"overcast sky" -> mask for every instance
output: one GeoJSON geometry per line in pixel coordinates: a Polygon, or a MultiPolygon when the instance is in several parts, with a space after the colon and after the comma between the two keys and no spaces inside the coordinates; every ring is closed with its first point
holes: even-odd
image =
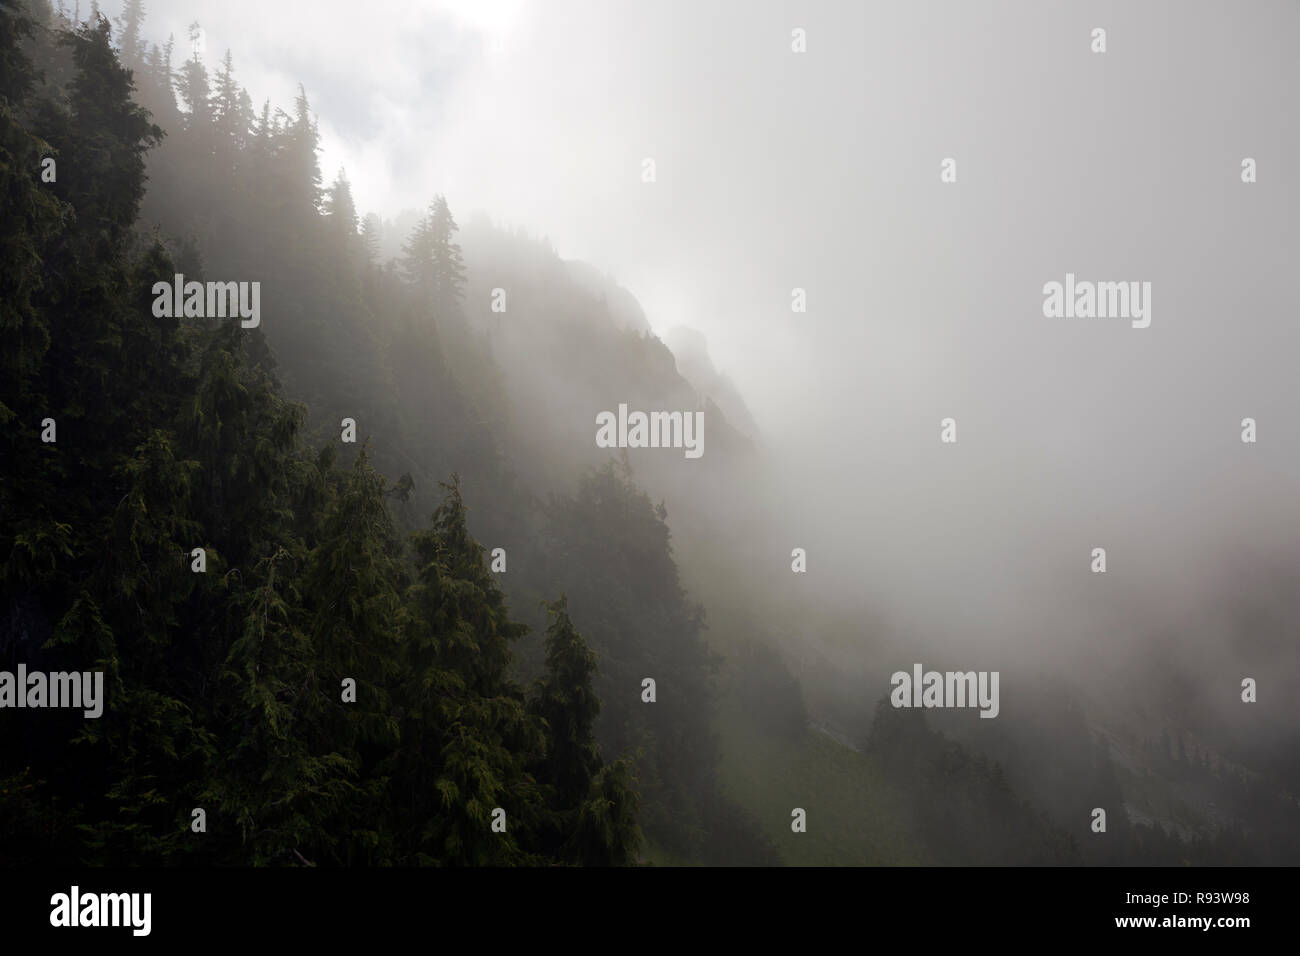
{"type": "Polygon", "coordinates": [[[190,20],[203,22],[210,67],[231,47],[239,79],[254,96],[288,108],[301,81],[321,122],[326,181],[346,165],[360,209],[390,215],[444,192],[462,222],[476,210],[550,238],[561,255],[590,261],[633,290],[660,332],[682,323],[704,331],[716,364],[736,379],[792,489],[791,518],[855,587],[914,609],[918,627],[1035,631],[1050,621],[1099,641],[1106,599],[1186,610],[1248,552],[1289,549],[1300,526],[1296,356],[1300,350],[1291,290],[1297,250],[1296,3],[797,2],[633,0],[441,3],[153,0],[147,32],[184,39],[190,20]],[[1085,280],[1152,282],[1151,327],[1114,319],[1046,319],[1042,287],[1070,272],[1085,280]],[[1087,569],[1092,547],[1109,547],[1111,597],[1101,598],[1087,569]],[[1074,593],[1088,620],[1063,623],[1062,593],[1074,593]],[[940,419],[957,419],[958,445],[939,444],[940,419]],[[1259,444],[1242,445],[1240,420],[1259,420],[1259,444]],[[808,313],[790,312],[793,287],[807,289],[808,313]],[[1241,183],[1242,158],[1258,161],[1258,183],[1241,183]],[[944,157],[957,160],[957,183],[939,181],[944,157]],[[1093,27],[1107,29],[1107,52],[1091,51],[1093,27]],[[806,53],[791,51],[792,29],[806,29],[806,53]],[[641,182],[644,158],[656,160],[657,183],[641,182]]]}

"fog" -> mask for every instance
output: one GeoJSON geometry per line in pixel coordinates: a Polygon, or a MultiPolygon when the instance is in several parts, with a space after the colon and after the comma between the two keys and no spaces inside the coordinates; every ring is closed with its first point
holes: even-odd
{"type": "Polygon", "coordinates": [[[1296,23],[1295,7],[1275,3],[1234,19],[1221,4],[1051,7],[1040,4],[372,4],[361,22],[317,4],[234,2],[218,5],[157,4],[152,16],[182,37],[189,18],[202,19],[210,62],[229,44],[254,96],[284,99],[301,80],[323,122],[325,175],[346,166],[362,209],[395,216],[435,185],[456,204],[547,236],[563,256],[593,262],[635,293],[657,331],[685,324],[705,333],[715,363],[732,377],[760,423],[767,466],[786,474],[804,538],[817,541],[816,573],[876,595],[917,598],[907,617],[953,610],[964,625],[995,619],[989,638],[1021,622],[1028,635],[1060,616],[1052,586],[1098,599],[1087,574],[1091,547],[1108,547],[1110,596],[1129,589],[1168,607],[1192,599],[1238,547],[1287,541],[1296,524],[1297,425],[1288,408],[1298,333],[1286,310],[1297,186],[1283,165],[1298,145],[1296,127],[1275,122],[1297,77],[1283,22],[1296,23]],[[1154,316],[1145,330],[1116,319],[1044,319],[1042,285],[1069,272],[1082,279],[1151,281],[1154,316]],[[1240,443],[1240,418],[1258,419],[1258,445],[1240,443]],[[940,419],[957,419],[958,444],[939,444],[940,419]],[[1240,159],[1258,160],[1259,183],[1240,183],[1240,159]],[[1091,27],[1107,29],[1107,53],[1090,52],[1091,27]],[[790,289],[807,289],[807,313],[791,313],[790,289]],[[939,182],[943,158],[957,159],[957,183],[939,182]],[[790,52],[792,28],[807,30],[807,53],[790,52]],[[657,182],[641,182],[642,158],[655,159],[657,182]],[[362,40],[374,55],[334,55],[362,40]]]}
{"type": "Polygon", "coordinates": [[[491,343],[514,397],[546,395],[523,415],[549,415],[575,457],[598,461],[590,412],[628,400],[616,390],[572,391],[536,357],[540,333],[519,328],[529,309],[486,318],[486,294],[501,280],[474,270],[497,254],[484,222],[530,234],[632,293],[648,326],[677,352],[677,370],[754,443],[717,471],[681,457],[636,458],[639,478],[667,510],[686,589],[706,603],[718,631],[761,626],[802,682],[814,719],[832,719],[849,694],[863,710],[889,694],[889,673],[910,664],[1003,672],[1002,700],[1039,700],[1038,679],[1062,681],[1099,704],[1089,717],[1108,726],[1131,719],[1149,736],[1171,721],[1204,733],[1215,724],[1283,743],[1299,732],[1296,573],[1300,555],[1300,429],[1295,402],[1300,335],[1291,308],[1300,191],[1289,163],[1300,151],[1292,94],[1300,77],[1292,42],[1300,21],[1295,4],[954,2],[599,2],[336,3],[155,0],[146,32],[177,37],[177,62],[188,56],[187,25],[198,19],[209,71],[228,47],[253,101],[287,107],[301,82],[319,119],[324,182],[346,168],[359,213],[408,224],[441,192],[462,224],[470,276],[465,313],[491,343]],[[1150,284],[1147,319],[1045,316],[1045,284],[1077,282],[1150,284]],[[1241,680],[1260,681],[1259,718],[1242,719],[1241,680]],[[807,575],[789,573],[794,547],[807,549],[807,575]],[[1243,442],[1243,419],[1254,419],[1258,440],[1243,442]],[[1094,573],[1095,548],[1105,548],[1105,574],[1094,573]],[[1258,181],[1242,182],[1247,157],[1258,181]]]}

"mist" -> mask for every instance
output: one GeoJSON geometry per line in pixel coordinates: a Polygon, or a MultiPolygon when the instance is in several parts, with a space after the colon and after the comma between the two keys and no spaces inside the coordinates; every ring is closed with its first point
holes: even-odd
{"type": "MultiPolygon", "coordinates": [[[[415,50],[415,33],[371,26],[370,48],[395,51],[365,84],[386,91],[383,108],[360,102],[342,66],[294,63],[334,133],[323,137],[323,162],[349,168],[362,207],[394,218],[432,181],[459,206],[546,237],[561,257],[591,263],[633,294],[655,333],[692,328],[751,413],[759,453],[734,475],[761,517],[729,543],[730,575],[757,580],[786,567],[791,547],[807,549],[810,571],[773,611],[787,656],[820,655],[829,669],[862,672],[864,699],[884,697],[894,664],[872,653],[883,644],[902,659],[1060,676],[1102,695],[1140,694],[1145,671],[1186,673],[1217,714],[1239,707],[1240,678],[1264,673],[1292,689],[1300,674],[1290,637],[1228,653],[1229,634],[1201,623],[1243,595],[1241,568],[1260,581],[1287,580],[1298,559],[1300,428],[1290,412],[1299,333],[1283,312],[1297,233],[1286,211],[1300,198],[1281,166],[1298,145],[1295,124],[1277,124],[1297,75],[1282,23],[1296,25],[1297,11],[1281,3],[1241,19],[1218,4],[1066,7],[1032,4],[555,3],[482,8],[432,5],[413,15],[443,27],[432,49],[415,50]],[[1151,282],[1151,326],[1111,318],[1044,318],[1044,286],[1073,273],[1080,280],[1151,282]],[[1174,660],[1153,650],[1156,634],[1179,634],[1174,660]],[[1241,160],[1251,156],[1263,171],[1257,183],[1241,183],[1241,160]],[[1259,442],[1241,442],[1243,417],[1259,422],[1259,442]],[[1107,551],[1105,576],[1090,571],[1095,547],[1107,551]],[[1106,53],[1091,50],[1092,28],[1107,30],[1106,53]],[[954,418],[957,442],[940,442],[941,422],[954,418]],[[793,29],[806,30],[806,53],[791,52],[793,29]],[[940,181],[944,159],[956,160],[956,183],[940,181]],[[793,289],[805,289],[806,312],[791,311],[793,289]],[[421,53],[440,67],[411,75],[421,53]],[[642,181],[644,158],[655,161],[655,182],[642,181]],[[823,624],[809,605],[835,608],[823,624]]],[[[732,510],[737,488],[695,489],[685,508],[693,523],[732,510]]],[[[1289,693],[1275,695],[1263,733],[1298,730],[1289,693]]],[[[272,77],[280,50],[250,47],[240,62],[272,77]]],[[[341,21],[306,31],[323,48],[353,40],[341,21]]],[[[587,443],[586,408],[573,410],[565,426],[587,443]]],[[[687,562],[692,531],[669,518],[687,562]]],[[[237,2],[216,15],[247,24],[237,2]]],[[[209,22],[208,43],[219,42],[221,19],[209,22]]]]}
{"type": "Polygon", "coordinates": [[[326,125],[322,165],[349,169],[361,208],[395,217],[432,181],[461,207],[546,236],[561,256],[591,262],[633,292],[659,335],[680,324],[704,333],[713,362],[732,378],[755,417],[790,535],[812,543],[819,588],[885,603],[919,637],[946,631],[1032,656],[1064,650],[1062,600],[1082,600],[1095,612],[1128,598],[1160,608],[1187,606],[1249,550],[1271,555],[1295,539],[1297,423],[1287,414],[1297,333],[1282,309],[1296,233],[1289,216],[1297,188],[1280,166],[1297,145],[1295,125],[1274,123],[1295,75],[1283,23],[1297,16],[1285,3],[1236,19],[1220,5],[1060,8],[1025,2],[980,7],[958,4],[664,4],[430,5],[365,21],[367,67],[364,96],[348,81],[351,57],[307,57],[357,43],[356,23],[280,3],[262,32],[238,2],[202,11],[155,14],[172,29],[201,12],[210,51],[238,39],[240,67],[277,93],[276,76],[291,73],[307,86],[326,125]],[[1119,319],[1044,319],[1042,286],[1073,272],[1081,279],[1152,282],[1153,324],[1140,330],[1119,319]],[[1111,555],[1104,592],[1085,577],[1094,546],[1111,555]],[[266,38],[279,24],[301,40],[297,60],[266,38]],[[1246,189],[1238,176],[1242,156],[1258,160],[1261,180],[1246,189]],[[1088,45],[1092,26],[1106,27],[1111,47],[1100,57],[1088,45]],[[1260,443],[1242,446],[1240,419],[1260,422],[1260,443]],[[958,443],[939,444],[940,419],[956,418],[958,443]],[[791,54],[789,31],[807,30],[807,53],[791,54]],[[807,289],[807,313],[790,312],[792,288],[807,289]],[[957,160],[958,182],[940,183],[943,158],[957,160]],[[656,160],[657,182],[641,182],[642,158],[656,160]]]}
{"type": "MultiPolygon", "coordinates": [[[[262,279],[266,344],[287,399],[305,402],[308,443],[338,442],[339,419],[360,420],[384,476],[415,478],[387,507],[399,532],[423,527],[448,473],[464,476],[469,528],[485,549],[511,553],[501,592],[533,635],[520,641],[520,679],[543,672],[544,599],[568,593],[574,622],[609,668],[601,694],[623,694],[651,660],[714,703],[680,704],[684,731],[604,717],[603,752],[716,731],[719,743],[675,780],[664,755],[648,792],[649,858],[685,860],[686,832],[712,834],[698,862],[916,862],[874,844],[788,848],[797,782],[758,783],[760,767],[817,765],[809,780],[883,779],[903,803],[920,786],[896,756],[941,731],[1007,771],[1009,786],[1059,828],[1021,853],[963,841],[920,812],[896,816],[927,840],[920,862],[1157,862],[1200,838],[1208,861],[1293,861],[1300,835],[1292,810],[1229,804],[1216,787],[1247,778],[1284,795],[1299,786],[1300,496],[1295,362],[1300,336],[1290,312],[1300,190],[1285,164],[1300,148],[1290,95],[1300,78],[1292,43],[1300,18],[1294,4],[1144,3],[571,2],[333,3],[155,0],[143,32],[215,72],[227,48],[255,113],[309,101],[324,200],[264,249],[221,218],[227,194],[208,186],[195,112],[137,82],[137,100],[174,124],[152,155],[137,230],[159,229],[175,261],[220,279],[262,279]],[[925,669],[1000,673],[1001,714],[929,714],[923,731],[882,723],[894,673],[925,669]],[[594,440],[598,417],[621,407],[703,414],[702,457],[663,447],[610,452],[594,440]],[[430,308],[409,250],[436,194],[454,211],[465,276],[430,308]],[[1133,283],[1132,314],[1052,317],[1049,284],[1133,283]],[[1125,825],[1156,827],[1122,851],[1089,849],[1086,811],[1104,798],[1125,825]],[[760,727],[765,694],[777,695],[786,724],[760,727]],[[675,657],[638,657],[663,631],[675,657]]],[[[953,784],[984,794],[983,768],[953,784]]],[[[822,797],[853,806],[849,785],[822,797]]]]}

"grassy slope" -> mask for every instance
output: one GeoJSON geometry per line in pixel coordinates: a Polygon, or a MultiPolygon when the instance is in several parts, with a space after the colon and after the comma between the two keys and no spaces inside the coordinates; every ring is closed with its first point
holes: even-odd
{"type": "Polygon", "coordinates": [[[810,731],[797,739],[777,739],[751,731],[737,708],[724,699],[720,712],[718,729],[722,752],[721,780],[726,793],[754,815],[789,865],[913,865],[925,862],[910,843],[910,821],[905,801],[886,784],[871,759],[846,747],[820,732],[810,731]],[[807,811],[807,833],[791,832],[792,810],[797,806],[807,811]]]}
{"type": "MultiPolygon", "coordinates": [[[[775,845],[787,866],[864,866],[915,865],[927,862],[913,831],[906,801],[888,784],[871,759],[812,729],[796,739],[773,737],[754,728],[731,698],[723,693],[715,724],[721,759],[719,777],[724,793],[750,813],[775,845]],[[807,832],[798,834],[791,832],[791,811],[798,806],[807,812],[807,832]]],[[[710,537],[690,543],[676,540],[675,553],[684,581],[711,586],[690,588],[709,611],[705,637],[713,651],[728,659],[735,650],[736,641],[756,633],[763,614],[750,605],[750,583],[742,576],[728,583],[725,577],[735,558],[710,537]]],[[[645,846],[642,858],[659,865],[679,865],[691,862],[670,858],[656,847],[645,846]]],[[[730,663],[725,662],[718,683],[725,689],[730,663]]]]}

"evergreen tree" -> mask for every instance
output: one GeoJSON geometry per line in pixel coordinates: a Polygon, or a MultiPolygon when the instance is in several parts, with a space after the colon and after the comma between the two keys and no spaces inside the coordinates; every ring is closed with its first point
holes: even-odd
{"type": "Polygon", "coordinates": [[[354,264],[361,252],[361,238],[358,233],[358,217],[350,186],[345,170],[341,170],[327,192],[324,207],[327,227],[334,239],[332,252],[349,265],[354,264]]]}
{"type": "MultiPolygon", "coordinates": [[[[31,36],[36,26],[21,8],[8,5],[0,9],[0,193],[6,197],[6,214],[0,222],[0,333],[7,345],[0,353],[0,424],[7,424],[19,413],[29,418],[40,410],[34,396],[35,378],[50,342],[49,326],[32,301],[45,283],[40,265],[43,251],[61,229],[72,208],[56,199],[33,172],[41,169],[44,157],[54,157],[53,147],[24,129],[17,116],[34,84],[32,68],[20,45],[31,36]]],[[[14,462],[17,448],[6,448],[5,462],[14,462]]],[[[8,441],[14,441],[14,432],[7,428],[2,433],[8,441]]]]}
{"type": "Polygon", "coordinates": [[[259,173],[265,175],[269,168],[269,162],[275,151],[275,141],[279,131],[268,100],[264,104],[253,130],[248,146],[250,169],[254,171],[251,177],[256,182],[259,173]]]}
{"type": "Polygon", "coordinates": [[[110,27],[103,17],[94,25],[88,25],[76,33],[64,33],[61,43],[72,51],[76,72],[69,89],[67,111],[57,110],[49,117],[53,135],[61,137],[60,147],[77,163],[77,174],[59,177],[54,191],[76,208],[78,219],[96,224],[106,235],[88,229],[97,254],[115,253],[133,228],[144,193],[145,153],[162,139],[162,131],[150,122],[148,114],[132,101],[132,74],[120,66],[109,43],[110,27]]]}
{"type": "Polygon", "coordinates": [[[131,259],[132,227],[143,190],[143,153],[159,132],[130,100],[130,77],[112,53],[106,19],[61,37],[76,68],[62,101],[35,112],[55,148],[78,163],[77,176],[63,176],[46,188],[76,209],[51,235],[48,207],[46,226],[34,223],[28,239],[38,241],[46,280],[28,300],[50,331],[40,373],[25,398],[59,423],[61,444],[22,450],[6,462],[0,543],[6,592],[29,617],[18,659],[70,670],[101,669],[112,706],[98,722],[58,718],[31,735],[1,735],[24,751],[15,762],[37,767],[53,793],[76,791],[85,797],[63,822],[87,860],[149,862],[179,853],[176,808],[159,794],[181,792],[211,753],[209,739],[183,701],[187,660],[168,634],[178,603],[189,599],[194,584],[173,572],[195,528],[183,517],[190,467],[173,453],[170,440],[154,426],[175,416],[185,382],[178,322],[152,316],[143,294],[163,264],[153,252],[138,261],[131,259]]]}
{"type": "Polygon", "coordinates": [[[717,755],[712,729],[716,692],[713,679],[719,661],[703,643],[703,609],[688,600],[672,558],[668,529],[645,492],[636,486],[626,465],[613,462],[582,477],[575,497],[554,497],[547,509],[546,552],[551,555],[575,620],[586,621],[584,632],[603,662],[596,687],[609,706],[597,725],[597,736],[607,753],[642,752],[637,767],[643,798],[642,824],[651,840],[688,855],[707,844],[711,826],[703,796],[713,790],[717,755]],[[638,688],[644,676],[671,671],[674,675],[674,693],[648,708],[626,688],[638,688]]]}
{"type": "MultiPolygon", "coordinates": [[[[179,89],[181,98],[188,112],[186,119],[186,128],[192,134],[206,137],[209,133],[212,120],[211,92],[208,74],[196,45],[191,57],[183,66],[179,80],[179,89]]],[[[190,38],[193,44],[200,34],[201,26],[196,22],[190,25],[190,38]]]]}
{"type": "Polygon", "coordinates": [[[335,752],[346,760],[360,787],[347,814],[324,822],[324,830],[339,838],[348,855],[334,854],[340,862],[378,862],[391,858],[391,826],[383,820],[385,778],[377,772],[378,765],[400,745],[399,694],[403,662],[399,620],[402,594],[408,582],[408,570],[385,503],[388,482],[372,468],[367,448],[354,461],[352,472],[329,506],[305,568],[304,585],[308,600],[308,634],[316,655],[313,684],[321,716],[310,723],[309,739],[320,753],[335,752]],[[340,708],[340,687],[345,679],[355,680],[356,702],[340,708]]]}
{"type": "Polygon", "coordinates": [[[519,840],[529,824],[528,804],[536,802],[536,786],[524,769],[525,754],[539,752],[543,745],[539,724],[526,710],[522,692],[508,677],[511,644],[525,629],[508,619],[503,598],[489,571],[480,546],[469,534],[458,478],[454,478],[428,529],[413,536],[418,574],[407,595],[403,629],[407,649],[402,746],[392,768],[395,792],[401,795],[403,814],[417,827],[398,842],[415,850],[411,863],[494,864],[526,862],[519,840]],[[491,832],[492,814],[498,807],[517,822],[504,833],[491,832]]]}
{"type": "Polygon", "coordinates": [[[285,190],[286,209],[298,221],[319,214],[322,198],[322,180],[318,157],[319,143],[318,127],[310,112],[310,106],[304,89],[300,84],[294,107],[294,115],[281,132],[276,156],[281,164],[281,175],[277,185],[285,190]]]}
{"type": "Polygon", "coordinates": [[[465,275],[461,249],[453,239],[458,228],[451,214],[445,198],[441,194],[435,198],[431,211],[430,228],[433,274],[436,295],[439,302],[449,306],[462,300],[465,275]]]}
{"type": "Polygon", "coordinates": [[[592,685],[597,659],[574,629],[567,610],[567,599],[563,597],[546,607],[553,619],[546,636],[546,676],[538,681],[533,710],[547,722],[550,734],[550,744],[544,766],[545,778],[552,783],[561,806],[576,807],[590,789],[593,776],[601,766],[594,730],[595,722],[600,710],[600,702],[592,685]]]}
{"type": "Polygon", "coordinates": [[[141,36],[141,25],[145,18],[144,0],[124,0],[122,13],[117,20],[120,30],[120,59],[123,65],[130,69],[138,69],[143,63],[145,46],[141,36]]]}
{"type": "Polygon", "coordinates": [[[367,264],[374,265],[378,263],[381,251],[382,222],[377,214],[369,212],[363,220],[361,230],[361,246],[367,264]]]}
{"type": "Polygon", "coordinates": [[[234,169],[239,153],[243,150],[248,134],[248,117],[243,92],[234,81],[232,54],[227,50],[222,62],[211,104],[213,128],[217,151],[225,168],[234,169]]]}
{"type": "Polygon", "coordinates": [[[621,865],[633,862],[642,837],[635,822],[637,799],[631,762],[622,759],[607,767],[600,758],[594,728],[601,706],[593,685],[598,661],[574,628],[568,614],[566,597],[546,606],[553,619],[546,636],[546,676],[539,679],[531,709],[547,723],[547,745],[545,758],[535,763],[536,777],[549,788],[551,810],[543,844],[544,852],[575,863],[590,865],[621,865]]]}
{"type": "Polygon", "coordinates": [[[454,242],[454,234],[458,229],[444,197],[439,195],[434,200],[427,215],[421,220],[403,248],[401,264],[405,278],[416,286],[431,304],[440,309],[451,308],[463,298],[464,268],[460,247],[454,242]]]}

